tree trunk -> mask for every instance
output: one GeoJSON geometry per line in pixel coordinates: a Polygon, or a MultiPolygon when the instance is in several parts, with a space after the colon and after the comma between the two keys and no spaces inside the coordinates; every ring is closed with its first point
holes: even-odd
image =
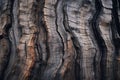
{"type": "Polygon", "coordinates": [[[0,0],[0,80],[120,80],[120,21],[119,23],[120,15],[120,0],[0,0]]]}

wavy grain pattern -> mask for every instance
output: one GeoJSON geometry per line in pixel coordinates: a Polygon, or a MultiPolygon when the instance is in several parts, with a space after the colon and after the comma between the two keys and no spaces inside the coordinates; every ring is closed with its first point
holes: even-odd
{"type": "Polygon", "coordinates": [[[120,80],[120,36],[120,19],[120,0],[0,0],[0,80],[120,80]]]}

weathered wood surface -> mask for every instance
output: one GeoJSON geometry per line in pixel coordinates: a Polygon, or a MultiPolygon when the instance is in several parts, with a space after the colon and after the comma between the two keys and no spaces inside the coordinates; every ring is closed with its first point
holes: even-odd
{"type": "Polygon", "coordinates": [[[120,80],[120,21],[119,23],[120,15],[120,0],[0,0],[0,80],[120,80]]]}

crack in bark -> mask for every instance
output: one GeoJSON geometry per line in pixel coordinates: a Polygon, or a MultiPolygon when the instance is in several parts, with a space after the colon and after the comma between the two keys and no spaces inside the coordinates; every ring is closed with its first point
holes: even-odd
{"type": "Polygon", "coordinates": [[[62,58],[62,62],[57,71],[56,70],[56,74],[55,79],[60,80],[62,79],[61,75],[59,73],[62,66],[63,66],[64,60],[63,55],[64,57],[65,52],[64,49],[65,49],[64,45],[65,47],[64,42],[64,41],[60,32],[59,32],[58,19],[59,18],[58,15],[60,13],[57,12],[57,8],[60,1],[58,0],[57,1],[54,7],[55,7],[55,17],[56,15],[55,19],[56,17],[55,22],[56,26],[56,30],[61,40],[62,46],[62,55],[63,53],[62,58]]]}
{"type": "Polygon", "coordinates": [[[66,11],[67,5],[64,5],[63,8],[63,24],[65,28],[66,32],[68,32],[71,36],[72,41],[75,49],[76,50],[76,54],[75,65],[75,76],[76,80],[80,80],[80,76],[81,78],[80,73],[80,58],[81,52],[81,48],[79,44],[79,39],[78,41],[77,37],[75,37],[74,33],[72,31],[71,27],[70,27],[68,22],[69,20],[68,19],[68,15],[66,11]]]}
{"type": "Polygon", "coordinates": [[[106,56],[107,48],[105,44],[104,40],[101,35],[100,32],[99,26],[97,21],[99,21],[98,18],[99,20],[99,16],[102,10],[102,4],[100,0],[95,0],[95,7],[96,11],[95,14],[94,14],[92,19],[90,23],[92,27],[92,32],[93,30],[94,36],[95,38],[100,51],[101,57],[100,66],[101,64],[101,80],[105,80],[105,71],[106,73],[105,69],[106,61],[105,62],[106,56]]]}

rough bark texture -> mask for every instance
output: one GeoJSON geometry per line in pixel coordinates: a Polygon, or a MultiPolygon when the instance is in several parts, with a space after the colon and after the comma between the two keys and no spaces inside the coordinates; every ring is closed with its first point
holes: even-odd
{"type": "Polygon", "coordinates": [[[120,0],[0,0],[0,80],[120,80],[120,21],[119,23],[120,15],[120,0]]]}

